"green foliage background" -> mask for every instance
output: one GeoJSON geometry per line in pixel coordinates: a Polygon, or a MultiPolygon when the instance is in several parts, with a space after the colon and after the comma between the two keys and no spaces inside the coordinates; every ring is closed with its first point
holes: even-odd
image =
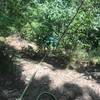
{"type": "MultiPolygon", "coordinates": [[[[0,3],[0,35],[7,36],[8,34],[12,34],[16,33],[21,35],[24,38],[30,41],[36,42],[40,47],[41,48],[46,48],[51,50],[55,50],[54,49],[62,54],[73,57],[74,56],[78,58],[76,55],[81,56],[82,59],[85,54],[90,56],[88,57],[92,57],[90,55],[97,58],[100,57],[100,53],[98,52],[100,49],[100,0],[51,0],[5,0],[7,1],[1,0],[0,3]],[[78,12],[77,13],[77,8],[79,7],[81,3],[83,3],[82,4],[78,12]],[[60,41],[59,40],[63,33],[64,35],[60,41]],[[75,14],[76,14],[74,20],[72,20],[75,14]],[[83,52],[84,50],[83,54],[78,52],[83,52]],[[69,25],[70,21],[72,23],[69,25]],[[58,43],[59,42],[59,46],[58,43]]],[[[87,58],[87,57],[88,56],[84,57],[87,58]]]]}

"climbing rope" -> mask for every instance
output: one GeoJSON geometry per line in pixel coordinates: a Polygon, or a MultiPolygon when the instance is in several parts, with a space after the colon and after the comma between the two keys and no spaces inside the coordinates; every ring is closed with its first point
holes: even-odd
{"type": "Polygon", "coordinates": [[[57,98],[55,97],[56,96],[49,92],[43,92],[39,94],[36,100],[40,100],[41,97],[45,94],[46,94],[52,98],[52,100],[57,100],[57,98]]]}

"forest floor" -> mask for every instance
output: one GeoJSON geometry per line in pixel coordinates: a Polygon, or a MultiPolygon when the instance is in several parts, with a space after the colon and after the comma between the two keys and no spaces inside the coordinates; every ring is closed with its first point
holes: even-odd
{"type": "MultiPolygon", "coordinates": [[[[52,93],[57,99],[58,100],[100,100],[100,83],[97,83],[97,80],[95,80],[92,78],[89,79],[89,76],[87,76],[83,73],[79,73],[74,70],[70,70],[66,68],[62,68],[60,67],[63,63],[60,58],[58,61],[56,58],[55,58],[44,60],[43,62],[39,63],[40,60],[36,59],[31,59],[27,57],[19,57],[18,59],[17,57],[15,64],[16,62],[17,67],[21,70],[21,73],[19,77],[13,76],[12,75],[8,73],[4,74],[0,73],[0,86],[3,91],[6,95],[7,99],[5,98],[1,99],[0,97],[0,100],[15,100],[16,97],[19,97],[22,92],[27,84],[30,82],[31,77],[35,74],[35,75],[32,79],[32,81],[29,87],[22,100],[37,100],[37,98],[41,93],[46,92],[52,93]]],[[[19,51],[21,51],[23,47],[28,47],[29,43],[27,41],[18,39],[14,37],[10,37],[6,39],[6,43],[7,43],[15,49],[19,51]]],[[[49,97],[50,96],[44,95],[44,97],[39,100],[54,100],[49,97]]],[[[36,44],[31,43],[31,44],[35,50],[39,48],[35,45],[36,44]]]]}

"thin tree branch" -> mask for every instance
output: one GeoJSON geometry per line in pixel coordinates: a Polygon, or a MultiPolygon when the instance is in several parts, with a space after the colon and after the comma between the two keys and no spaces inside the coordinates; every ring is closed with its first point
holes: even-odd
{"type": "Polygon", "coordinates": [[[67,26],[67,27],[64,31],[61,36],[58,40],[58,41],[57,48],[60,42],[67,32],[69,27],[70,27],[71,23],[73,22],[79,11],[83,4],[83,0],[81,0],[81,3],[77,9],[76,13],[75,14],[67,26]]]}

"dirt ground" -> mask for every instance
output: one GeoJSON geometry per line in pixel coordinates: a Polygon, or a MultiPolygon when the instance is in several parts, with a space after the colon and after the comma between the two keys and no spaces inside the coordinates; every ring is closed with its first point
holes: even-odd
{"type": "MultiPolygon", "coordinates": [[[[48,63],[43,62],[40,64],[34,64],[34,62],[21,59],[19,61],[23,68],[23,71],[22,76],[24,76],[24,79],[27,84],[28,82],[34,73],[36,72],[36,74],[26,94],[28,95],[25,98],[24,96],[24,100],[34,100],[32,99],[36,100],[36,98],[39,94],[40,93],[44,92],[44,91],[52,93],[56,96],[57,100],[100,100],[99,96],[100,94],[100,85],[95,82],[97,81],[93,80],[87,80],[87,77],[82,74],[76,72],[71,70],[65,69],[67,70],[55,69],[52,65],[46,64],[48,63]]],[[[45,99],[48,100],[50,99],[45,99]]]]}
{"type": "MultiPolygon", "coordinates": [[[[89,78],[82,73],[79,73],[73,70],[66,69],[55,67],[57,65],[55,65],[56,63],[53,64],[53,60],[52,59],[52,63],[49,63],[44,61],[40,63],[38,61],[26,58],[19,58],[17,59],[16,60],[16,66],[17,64],[19,69],[19,66],[21,70],[21,74],[18,79],[17,75],[16,77],[9,74],[5,75],[4,74],[0,74],[0,86],[3,91],[6,95],[7,99],[5,98],[1,99],[0,97],[0,100],[17,100],[14,98],[18,98],[21,94],[25,87],[29,82],[31,78],[33,79],[27,91],[24,96],[23,100],[37,100],[38,95],[44,92],[48,92],[54,95],[57,99],[58,100],[100,100],[100,84],[96,82],[96,81],[92,79],[87,79],[89,78]],[[32,77],[33,76],[35,72],[36,72],[35,76],[33,78],[32,77]],[[6,83],[5,85],[3,84],[6,83]],[[15,96],[14,94],[15,92],[15,96]]],[[[11,41],[9,41],[9,45],[13,46],[16,49],[21,50],[20,46],[24,47],[23,46],[24,43],[28,44],[26,42],[20,41],[20,42],[15,39],[11,40],[10,38],[11,41]]],[[[50,96],[44,95],[44,97],[39,100],[54,100],[49,97],[50,96]]],[[[35,48],[36,50],[36,46],[35,44],[35,48]]],[[[55,58],[54,61],[55,63],[55,58]]]]}

